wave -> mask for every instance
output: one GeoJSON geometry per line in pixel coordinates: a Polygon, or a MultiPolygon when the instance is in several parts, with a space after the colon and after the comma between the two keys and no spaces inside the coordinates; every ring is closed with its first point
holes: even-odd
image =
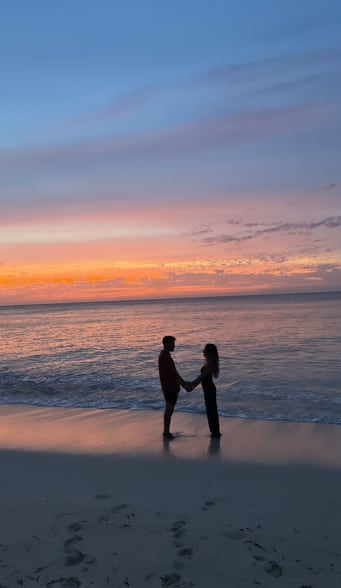
{"type": "MultiPolygon", "coordinates": [[[[34,382],[26,380],[21,382],[20,388],[12,386],[6,389],[0,387],[0,405],[17,405],[21,404],[45,407],[87,408],[137,411],[152,410],[163,411],[164,403],[159,390],[153,397],[134,391],[116,398],[103,390],[94,390],[90,393],[81,393],[80,389],[68,386],[63,395],[57,394],[54,388],[44,386],[43,388],[34,382]]],[[[277,406],[272,402],[265,403],[263,399],[258,398],[258,403],[251,403],[245,398],[238,397],[238,401],[230,399],[224,403],[220,401],[218,396],[219,412],[220,416],[226,418],[238,418],[250,420],[259,420],[332,424],[341,425],[341,415],[330,402],[319,403],[317,412],[315,403],[296,403],[293,407],[290,402],[277,406]]],[[[177,412],[204,414],[205,410],[202,399],[202,395],[200,393],[192,400],[184,396],[179,398],[177,412]]],[[[341,401],[336,397],[336,403],[341,401]]]]}

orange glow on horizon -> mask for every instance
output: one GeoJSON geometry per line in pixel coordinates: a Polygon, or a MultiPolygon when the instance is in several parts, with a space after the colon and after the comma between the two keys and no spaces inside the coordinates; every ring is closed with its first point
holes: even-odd
{"type": "Polygon", "coordinates": [[[301,278],[308,285],[314,282],[319,283],[320,278],[314,274],[314,266],[305,259],[293,259],[289,261],[267,263],[254,259],[241,259],[233,260],[223,259],[213,260],[205,259],[197,260],[189,259],[185,260],[152,261],[141,263],[125,262],[103,263],[74,263],[47,265],[48,264],[2,267],[0,274],[0,304],[10,304],[30,302],[52,302],[95,300],[159,298],[187,296],[218,295],[265,292],[270,289],[286,288],[286,280],[296,280],[301,278]]]}

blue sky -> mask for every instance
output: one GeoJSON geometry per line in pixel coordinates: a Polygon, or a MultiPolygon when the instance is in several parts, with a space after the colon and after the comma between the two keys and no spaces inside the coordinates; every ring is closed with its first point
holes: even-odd
{"type": "MultiPolygon", "coordinates": [[[[62,1],[11,1],[1,3],[0,69],[1,73],[0,114],[0,224],[6,227],[6,251],[0,247],[0,267],[25,266],[18,243],[26,239],[28,246],[42,230],[40,240],[50,247],[57,229],[65,236],[65,244],[79,237],[86,252],[86,242],[98,241],[100,234],[122,236],[122,222],[115,219],[115,210],[131,218],[135,227],[141,222],[148,233],[144,210],[159,210],[157,226],[149,226],[152,235],[161,224],[167,234],[164,219],[172,206],[178,206],[181,230],[178,238],[208,223],[220,223],[222,213],[229,223],[232,214],[247,223],[263,221],[271,209],[273,226],[300,221],[311,227],[326,226],[325,247],[334,251],[333,264],[339,260],[340,226],[335,221],[316,226],[323,219],[340,218],[341,88],[341,4],[337,1],[199,1],[62,1]],[[113,222],[111,231],[90,225],[92,216],[113,222]],[[71,235],[65,224],[73,221],[76,233],[71,235]],[[207,205],[211,211],[199,218],[198,211],[207,205]],[[181,214],[182,205],[193,211],[181,214]],[[83,215],[85,224],[77,226],[83,215]]],[[[335,266],[333,287],[341,286],[335,266]]],[[[202,255],[188,247],[193,261],[202,255]]],[[[224,257],[236,254],[226,249],[224,257]]]]}

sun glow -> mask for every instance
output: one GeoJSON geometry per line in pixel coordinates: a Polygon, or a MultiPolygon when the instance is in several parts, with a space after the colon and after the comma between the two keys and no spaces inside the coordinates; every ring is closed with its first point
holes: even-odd
{"type": "Polygon", "coordinates": [[[26,265],[8,265],[0,267],[0,304],[30,302],[39,302],[122,299],[178,296],[215,295],[262,291],[280,286],[290,279],[295,283],[300,280],[318,283],[321,278],[317,275],[317,264],[324,262],[321,258],[314,264],[306,258],[266,262],[255,258],[238,258],[196,259],[161,259],[157,261],[136,262],[132,261],[56,263],[52,264],[45,263],[26,265]]]}

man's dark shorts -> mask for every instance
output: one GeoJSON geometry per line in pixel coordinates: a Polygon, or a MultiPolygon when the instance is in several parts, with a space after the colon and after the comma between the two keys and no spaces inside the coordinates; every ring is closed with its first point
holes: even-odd
{"type": "Polygon", "coordinates": [[[171,404],[176,405],[178,397],[178,392],[166,391],[168,392],[164,392],[164,396],[166,401],[171,404]]]}

